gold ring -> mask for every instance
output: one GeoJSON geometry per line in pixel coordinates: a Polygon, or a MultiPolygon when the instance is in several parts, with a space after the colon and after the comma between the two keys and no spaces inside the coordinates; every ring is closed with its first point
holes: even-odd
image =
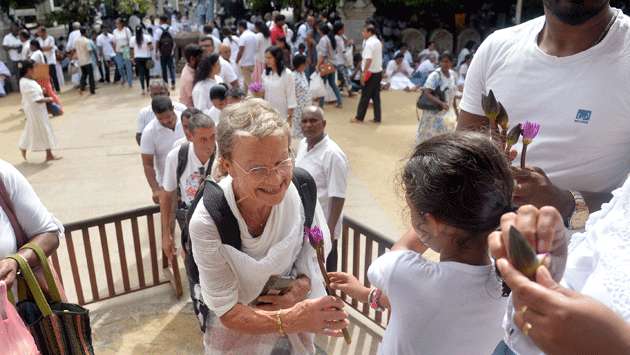
{"type": "Polygon", "coordinates": [[[523,329],[522,331],[525,336],[529,336],[529,332],[533,327],[531,323],[527,322],[526,322],[523,327],[523,329]]]}
{"type": "Polygon", "coordinates": [[[520,308],[519,313],[522,315],[520,316],[524,316],[526,312],[528,309],[527,305],[524,305],[520,308]]]}

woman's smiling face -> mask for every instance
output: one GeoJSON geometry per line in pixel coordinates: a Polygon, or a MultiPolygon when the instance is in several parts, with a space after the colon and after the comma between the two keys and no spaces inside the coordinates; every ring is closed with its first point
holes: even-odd
{"type": "Polygon", "coordinates": [[[289,150],[289,138],[287,132],[279,128],[276,133],[262,138],[258,138],[244,133],[236,134],[234,138],[234,146],[230,160],[226,162],[228,171],[234,180],[233,184],[238,200],[251,198],[266,206],[273,206],[279,204],[283,199],[291,181],[293,167],[289,150]]]}

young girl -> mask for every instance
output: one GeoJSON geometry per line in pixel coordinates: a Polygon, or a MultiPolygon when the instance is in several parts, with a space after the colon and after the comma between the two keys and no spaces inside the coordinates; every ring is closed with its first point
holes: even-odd
{"type": "Polygon", "coordinates": [[[385,307],[391,310],[391,318],[379,349],[379,354],[490,354],[502,338],[501,322],[505,311],[506,299],[502,297],[502,289],[488,253],[487,237],[499,224],[501,216],[511,209],[513,181],[506,159],[488,137],[475,133],[450,133],[434,137],[417,145],[402,174],[401,178],[414,232],[409,234],[389,252],[377,259],[369,268],[368,279],[375,288],[368,289],[351,275],[343,273],[330,273],[331,287],[375,308],[385,307]],[[421,254],[428,247],[440,253],[440,262],[425,260],[421,254]],[[424,243],[421,248],[408,249],[424,243]],[[415,241],[408,241],[410,234],[415,241]]]}

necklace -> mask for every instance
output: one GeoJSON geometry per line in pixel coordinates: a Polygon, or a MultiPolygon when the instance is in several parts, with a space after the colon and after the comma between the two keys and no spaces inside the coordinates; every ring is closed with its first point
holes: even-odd
{"type": "Polygon", "coordinates": [[[607,25],[604,30],[599,37],[594,43],[593,46],[597,45],[598,44],[603,40],[610,30],[616,19],[619,13],[619,10],[617,10],[607,25]]]}

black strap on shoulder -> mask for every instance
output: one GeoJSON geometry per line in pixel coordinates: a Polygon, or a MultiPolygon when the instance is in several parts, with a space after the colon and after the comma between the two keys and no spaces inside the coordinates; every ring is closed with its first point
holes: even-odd
{"type": "Polygon", "coordinates": [[[186,168],[188,159],[188,155],[190,144],[189,142],[183,142],[180,146],[178,153],[177,165],[176,172],[176,179],[177,193],[178,201],[181,201],[180,180],[186,168]]]}
{"type": "Polygon", "coordinates": [[[238,250],[241,250],[241,242],[239,226],[237,221],[229,206],[222,189],[218,184],[210,180],[206,180],[203,193],[203,200],[204,206],[212,218],[217,228],[223,244],[226,244],[231,246],[238,250]]]}
{"type": "Polygon", "coordinates": [[[293,182],[299,193],[305,213],[305,221],[304,223],[305,227],[311,227],[313,222],[315,209],[317,201],[317,188],[314,180],[310,174],[305,170],[301,168],[295,167],[293,171],[293,182]]]}

